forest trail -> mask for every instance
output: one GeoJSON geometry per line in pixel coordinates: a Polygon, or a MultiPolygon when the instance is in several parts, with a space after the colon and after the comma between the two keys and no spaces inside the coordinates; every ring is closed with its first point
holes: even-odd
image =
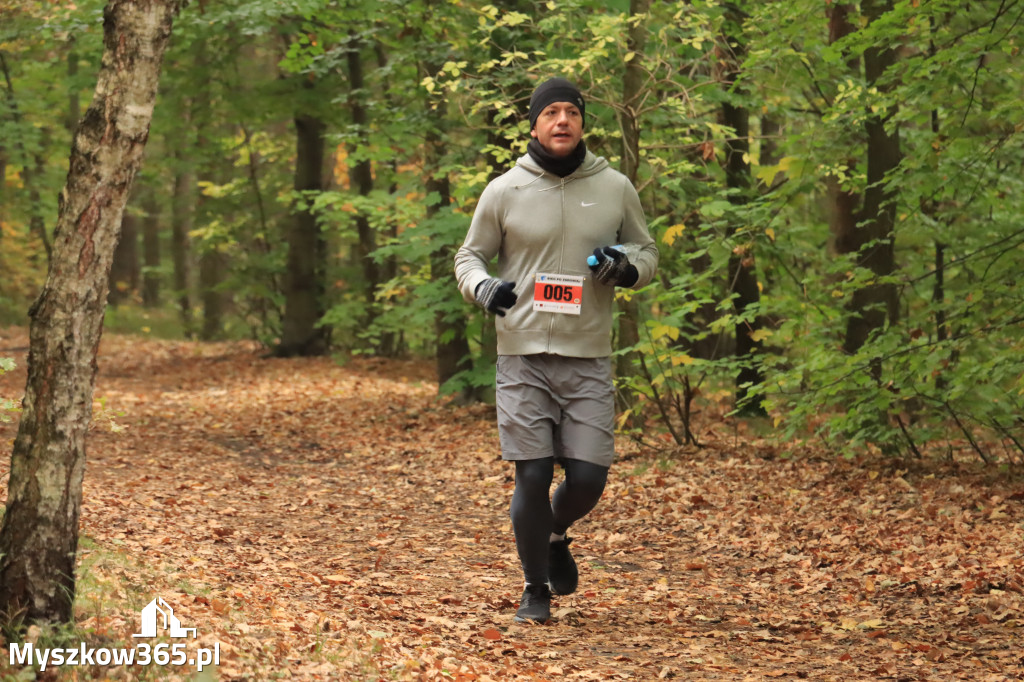
{"type": "MultiPolygon", "coordinates": [[[[343,366],[329,359],[268,359],[251,344],[198,344],[106,335],[101,349],[96,394],[98,416],[89,440],[80,557],[87,580],[112,591],[103,604],[81,604],[79,622],[101,637],[127,638],[138,631],[138,609],[156,595],[168,601],[184,625],[198,628],[201,643],[221,642],[222,660],[213,679],[390,680],[758,680],[776,678],[823,680],[1004,680],[1024,678],[1024,482],[959,466],[909,467],[885,460],[853,462],[801,446],[786,454],[730,425],[702,423],[705,450],[673,454],[641,452],[625,440],[600,507],[570,532],[582,574],[579,593],[555,599],[556,621],[545,626],[517,625],[511,621],[523,585],[506,510],[513,483],[509,465],[501,462],[491,407],[450,408],[437,402],[430,364],[356,359],[343,366]]],[[[16,358],[20,369],[0,379],[0,395],[16,397],[23,391],[26,331],[0,328],[0,354],[16,358]]],[[[16,423],[1,424],[3,495],[16,423]]]]}

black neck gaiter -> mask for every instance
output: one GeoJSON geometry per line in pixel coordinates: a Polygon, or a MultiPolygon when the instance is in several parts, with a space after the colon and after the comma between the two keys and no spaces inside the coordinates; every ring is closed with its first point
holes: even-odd
{"type": "Polygon", "coordinates": [[[540,144],[536,138],[532,138],[528,144],[527,151],[533,160],[545,170],[563,178],[571,174],[581,165],[585,158],[587,150],[584,141],[581,140],[575,149],[565,157],[557,157],[551,154],[540,144]]]}

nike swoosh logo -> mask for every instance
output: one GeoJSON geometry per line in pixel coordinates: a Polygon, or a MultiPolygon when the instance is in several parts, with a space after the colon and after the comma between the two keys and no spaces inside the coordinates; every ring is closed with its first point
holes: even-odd
{"type": "Polygon", "coordinates": [[[583,202],[581,200],[581,206],[584,207],[588,207],[596,205],[596,202],[591,203],[583,202]]]}

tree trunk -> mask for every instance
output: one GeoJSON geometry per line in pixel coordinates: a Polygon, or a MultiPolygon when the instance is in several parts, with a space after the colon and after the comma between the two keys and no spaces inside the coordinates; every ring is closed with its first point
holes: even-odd
{"type": "MultiPolygon", "coordinates": [[[[759,120],[760,132],[759,164],[763,167],[776,165],[779,161],[779,152],[778,141],[782,133],[782,126],[777,120],[768,115],[762,115],[759,120]]],[[[769,181],[758,181],[758,188],[761,193],[767,193],[777,188],[785,179],[785,173],[780,171],[769,181]]]]}
{"type": "MultiPolygon", "coordinates": [[[[635,187],[639,170],[640,124],[638,110],[646,71],[642,65],[644,50],[646,46],[647,28],[641,17],[649,12],[651,0],[630,0],[630,14],[631,22],[627,37],[627,49],[635,54],[634,58],[626,63],[623,85],[623,105],[619,117],[622,134],[622,158],[620,169],[635,187]]],[[[617,346],[620,351],[635,347],[639,342],[639,306],[635,297],[619,300],[619,309],[617,346]]],[[[616,357],[616,375],[619,379],[637,374],[636,352],[624,352],[616,357]]],[[[618,410],[623,411],[631,409],[634,401],[631,394],[619,391],[617,395],[618,410]]]]}
{"type": "MultiPolygon", "coordinates": [[[[372,257],[377,245],[375,232],[363,210],[359,210],[355,217],[358,239],[356,254],[362,273],[367,312],[364,326],[369,326],[375,316],[376,301],[375,296],[377,289],[381,282],[380,269],[372,257]]],[[[347,54],[347,60],[349,83],[349,105],[353,127],[361,144],[367,144],[367,128],[369,124],[369,114],[361,98],[365,97],[363,65],[360,41],[353,38],[353,43],[347,54]]],[[[373,191],[374,183],[371,161],[367,158],[358,158],[361,153],[358,144],[350,144],[348,148],[350,161],[349,166],[349,176],[350,188],[362,197],[367,197],[373,191]]]]}
{"type": "MultiPolygon", "coordinates": [[[[779,122],[770,115],[765,114],[760,117],[760,148],[759,161],[762,166],[768,166],[776,164],[779,160],[778,151],[778,143],[777,141],[781,134],[782,128],[779,122]]],[[[774,186],[774,182],[768,184],[768,189],[774,186]]]]}
{"type": "Polygon", "coordinates": [[[159,233],[160,221],[159,206],[154,191],[151,187],[147,187],[144,194],[143,207],[145,214],[142,222],[143,228],[143,260],[144,266],[142,288],[142,299],[144,307],[157,307],[160,303],[160,237],[159,233]]]}
{"type": "MultiPolygon", "coordinates": [[[[861,208],[856,218],[851,242],[844,245],[848,253],[857,254],[857,265],[872,271],[878,279],[893,274],[895,268],[894,233],[896,218],[896,192],[886,184],[885,176],[897,167],[901,159],[898,131],[890,133],[886,130],[886,123],[895,112],[891,110],[879,113],[870,113],[864,125],[867,136],[867,184],[861,208]]],[[[896,288],[894,284],[874,282],[855,291],[850,306],[853,314],[848,321],[843,350],[852,354],[861,348],[873,332],[896,320],[898,313],[896,288]]],[[[871,47],[865,50],[863,58],[865,77],[869,87],[878,87],[878,82],[886,70],[896,62],[896,52],[888,47],[871,47]]],[[[864,1],[862,9],[870,24],[892,8],[891,2],[864,1]]]]}
{"type": "Polygon", "coordinates": [[[0,533],[0,610],[10,619],[23,612],[26,622],[65,622],[71,620],[75,588],[75,564],[85,459],[85,437],[91,419],[97,352],[102,330],[108,278],[123,211],[147,141],[162,60],[179,2],[111,0],[104,11],[104,52],[95,95],[74,137],[66,185],[60,196],[53,257],[45,286],[31,309],[28,373],[22,414],[13,448],[8,499],[0,533]]]}
{"type": "MultiPolygon", "coordinates": [[[[460,372],[472,368],[472,358],[467,336],[466,319],[461,306],[456,313],[442,306],[435,314],[435,328],[437,343],[435,358],[439,387],[460,372]]],[[[436,192],[439,198],[436,203],[431,203],[427,209],[427,220],[431,219],[452,204],[451,186],[447,173],[441,170],[443,154],[442,149],[446,137],[444,127],[446,108],[443,101],[438,101],[435,108],[427,114],[434,119],[435,125],[428,133],[425,141],[424,168],[427,175],[424,188],[428,196],[436,192]]],[[[452,265],[457,246],[441,240],[439,247],[431,254],[431,281],[452,280],[452,265]]],[[[473,387],[465,387],[457,398],[460,403],[466,404],[478,397],[473,387]]],[[[426,73],[436,73],[436,65],[426,67],[426,73]]]]}
{"type": "MultiPolygon", "coordinates": [[[[936,239],[934,246],[934,257],[935,279],[933,290],[932,302],[935,310],[935,322],[936,340],[940,349],[950,337],[950,331],[947,317],[946,304],[945,277],[946,245],[941,239],[936,239]]],[[[937,223],[937,201],[933,198],[921,199],[921,213],[937,223]]],[[[940,113],[938,109],[933,109],[930,118],[932,134],[937,141],[940,135],[940,113]]],[[[947,385],[947,381],[943,373],[935,376],[935,386],[938,391],[944,391],[947,385]]],[[[934,58],[937,52],[933,37],[929,42],[929,57],[934,58]]],[[[935,31],[934,18],[929,23],[933,36],[935,31]]],[[[954,361],[949,365],[955,365],[954,361]]]]}
{"type": "MultiPolygon", "coordinates": [[[[435,356],[439,387],[460,372],[472,368],[472,358],[467,338],[466,319],[462,312],[456,313],[442,309],[435,313],[435,326],[437,345],[435,356]]],[[[453,245],[445,244],[431,254],[431,279],[436,280],[451,280],[452,264],[456,249],[453,245]]],[[[427,193],[438,192],[440,201],[428,208],[428,219],[451,205],[452,201],[449,179],[445,176],[440,178],[429,177],[424,188],[427,193]]],[[[460,403],[465,404],[473,400],[475,396],[473,387],[465,387],[457,398],[460,403]]],[[[428,140],[428,144],[439,144],[439,140],[428,140]]]]}
{"type": "MultiPolygon", "coordinates": [[[[853,192],[843,189],[837,179],[831,175],[826,178],[825,185],[826,195],[828,199],[830,236],[833,248],[836,253],[848,253],[855,248],[856,213],[860,198],[853,192]]],[[[856,29],[849,17],[854,10],[852,5],[843,3],[829,5],[827,11],[829,38],[829,43],[832,44],[853,33],[856,29]]],[[[851,72],[859,71],[860,65],[856,56],[848,55],[846,61],[847,66],[851,72]]],[[[848,159],[846,165],[852,169],[857,165],[855,159],[848,159]]]]}
{"type": "MultiPolygon", "coordinates": [[[[0,224],[7,221],[5,214],[6,200],[6,183],[4,179],[6,178],[7,155],[6,148],[0,140],[0,224]]],[[[0,244],[3,244],[3,231],[0,227],[0,244]]]]}
{"type": "Polygon", "coordinates": [[[119,305],[130,299],[138,289],[140,273],[138,251],[138,236],[139,230],[137,217],[131,210],[124,210],[122,214],[120,233],[115,249],[108,279],[109,283],[108,303],[115,306],[119,305]]]}
{"type": "MultiPolygon", "coordinates": [[[[381,334],[379,353],[387,357],[397,357],[404,351],[405,337],[401,332],[388,332],[381,334]]],[[[399,263],[397,255],[393,253],[384,257],[378,267],[378,274],[382,284],[393,280],[399,275],[399,263]]],[[[385,75],[382,84],[382,94],[385,104],[389,110],[398,110],[402,105],[395,96],[395,89],[392,83],[392,79],[385,75]]],[[[399,236],[399,218],[397,214],[389,217],[382,233],[386,241],[393,243],[399,236]]],[[[379,41],[375,41],[374,50],[377,60],[377,72],[388,73],[389,59],[383,44],[379,41]]],[[[393,197],[398,193],[398,174],[399,158],[396,154],[388,164],[392,179],[387,192],[393,197]]],[[[427,146],[431,143],[426,141],[427,146]]]]}
{"type": "Polygon", "coordinates": [[[171,243],[173,266],[173,279],[179,314],[185,338],[192,338],[194,334],[190,290],[190,260],[189,237],[193,223],[193,193],[194,177],[191,170],[187,169],[183,151],[179,148],[176,152],[177,169],[174,182],[172,210],[172,239],[171,243]]]}
{"type": "MultiPolygon", "coordinates": [[[[199,340],[208,341],[220,338],[224,330],[224,320],[232,298],[223,289],[226,267],[226,258],[215,241],[201,243],[198,267],[199,301],[202,308],[202,319],[199,329],[199,340]]],[[[196,149],[201,150],[211,149],[212,144],[210,138],[216,134],[212,120],[213,98],[210,85],[198,87],[191,109],[191,119],[194,123],[196,131],[196,149]]],[[[221,160],[219,156],[213,161],[210,156],[204,156],[197,172],[198,185],[202,187],[205,183],[220,184],[222,177],[217,165],[221,160]]],[[[201,225],[215,219],[212,215],[217,202],[200,191],[196,204],[196,215],[201,225]]],[[[194,68],[202,72],[211,67],[206,45],[201,42],[196,47],[194,68]]]]}
{"type": "MultiPolygon", "coordinates": [[[[274,354],[282,357],[323,355],[328,349],[328,338],[325,329],[318,326],[323,314],[323,264],[326,246],[314,212],[307,201],[302,206],[296,207],[293,221],[287,235],[288,246],[287,267],[285,283],[285,308],[282,323],[282,340],[274,354]]],[[[294,119],[297,139],[294,186],[297,193],[323,190],[323,165],[326,125],[314,116],[299,113],[294,119]]]]}
{"type": "MultiPolygon", "coordinates": [[[[741,362],[741,368],[736,378],[736,407],[744,413],[759,416],[767,414],[762,404],[765,396],[750,389],[763,383],[760,357],[763,350],[758,334],[764,324],[759,315],[750,320],[740,320],[735,326],[735,355],[741,362]]],[[[734,131],[733,137],[726,142],[726,183],[731,192],[728,198],[733,205],[742,206],[749,202],[752,183],[749,160],[749,112],[746,107],[727,98],[722,105],[722,123],[734,131]]],[[[741,317],[759,309],[760,295],[755,258],[747,243],[733,249],[728,264],[729,292],[733,299],[736,314],[741,317]]],[[[739,9],[734,6],[728,12],[724,37],[731,53],[726,63],[723,85],[736,99],[746,95],[734,83],[739,76],[739,65],[745,56],[745,47],[740,39],[743,18],[739,9]]],[[[731,223],[726,231],[730,238],[737,234],[737,226],[731,223]]]]}
{"type": "Polygon", "coordinates": [[[217,248],[207,248],[200,257],[199,268],[199,280],[203,313],[200,335],[201,340],[208,341],[220,338],[224,330],[224,320],[228,307],[228,297],[221,289],[226,269],[226,258],[217,248]]]}
{"type": "Polygon", "coordinates": [[[69,38],[70,46],[67,57],[67,73],[69,85],[68,96],[68,109],[65,121],[66,130],[73,135],[78,125],[81,116],[79,90],[76,85],[79,69],[79,55],[75,46],[75,38],[72,34],[69,38]]]}
{"type": "MultiPolygon", "coordinates": [[[[38,235],[43,245],[48,263],[52,256],[53,249],[50,238],[47,232],[39,187],[45,172],[46,164],[45,156],[41,151],[34,154],[32,159],[33,165],[30,173],[27,163],[23,171],[23,179],[29,191],[30,213],[30,231],[34,234],[38,235]]],[[[50,137],[50,133],[45,127],[42,131],[43,140],[50,137]]]]}

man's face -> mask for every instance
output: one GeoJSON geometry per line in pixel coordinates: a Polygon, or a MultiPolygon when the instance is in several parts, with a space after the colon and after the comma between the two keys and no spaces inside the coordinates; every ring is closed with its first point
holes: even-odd
{"type": "Polygon", "coordinates": [[[583,123],[581,113],[575,105],[568,102],[554,102],[542,110],[531,133],[546,150],[556,157],[564,157],[571,153],[577,146],[582,138],[583,123]]]}

